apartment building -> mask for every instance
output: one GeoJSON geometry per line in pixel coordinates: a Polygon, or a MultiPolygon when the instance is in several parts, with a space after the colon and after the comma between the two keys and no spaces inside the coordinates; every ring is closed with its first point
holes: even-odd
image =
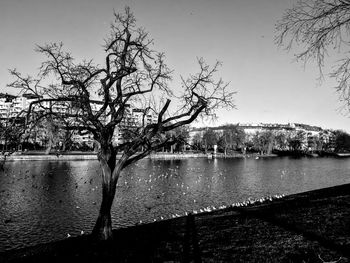
{"type": "MultiPolygon", "coordinates": [[[[23,117],[25,113],[30,107],[31,103],[39,99],[41,97],[30,94],[24,94],[20,96],[15,96],[13,95],[0,93],[0,120],[6,120],[17,117],[23,117]]],[[[116,127],[115,131],[114,140],[116,144],[122,143],[125,139],[125,134],[127,130],[134,129],[141,126],[143,124],[147,125],[148,124],[156,121],[155,115],[150,112],[146,112],[142,109],[134,108],[129,105],[127,105],[125,116],[120,124],[116,127]]],[[[54,112],[63,114],[72,109],[72,104],[65,102],[43,102],[40,104],[36,104],[32,106],[32,111],[40,111],[49,108],[54,112]]],[[[93,136],[90,134],[81,135],[75,132],[72,137],[73,141],[91,146],[93,145],[93,136]]],[[[35,135],[33,140],[42,140],[45,136],[45,127],[40,126],[35,128],[35,135]],[[37,136],[40,132],[41,136],[37,136]]],[[[91,105],[92,110],[95,112],[99,110],[101,106],[101,104],[96,103],[91,105]]],[[[108,121],[108,116],[102,117],[103,121],[108,121]]],[[[35,141],[41,144],[42,142],[35,141]]]]}
{"type": "Polygon", "coordinates": [[[8,94],[0,93],[0,119],[8,119],[10,116],[10,109],[12,105],[12,101],[16,99],[16,96],[15,96],[8,94]]]}
{"type": "Polygon", "coordinates": [[[157,121],[157,115],[150,111],[146,111],[143,109],[138,108],[134,108],[129,105],[128,104],[126,109],[125,116],[125,117],[120,124],[116,127],[114,137],[114,143],[118,145],[119,144],[123,143],[129,139],[127,138],[131,135],[130,132],[135,131],[139,128],[141,128],[149,124],[158,122],[157,121]]]}

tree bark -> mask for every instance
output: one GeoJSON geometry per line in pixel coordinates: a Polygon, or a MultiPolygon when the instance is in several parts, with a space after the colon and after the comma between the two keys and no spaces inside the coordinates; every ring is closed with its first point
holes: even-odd
{"type": "Polygon", "coordinates": [[[116,191],[116,187],[119,176],[123,165],[126,158],[124,157],[116,163],[116,156],[109,156],[109,159],[106,155],[99,159],[102,170],[102,200],[101,204],[98,218],[93,229],[92,234],[94,236],[99,240],[109,240],[113,239],[112,227],[111,214],[111,209],[116,191]]]}
{"type": "Polygon", "coordinates": [[[112,227],[111,214],[111,209],[115,195],[116,187],[112,180],[107,180],[109,181],[103,181],[102,184],[102,202],[101,204],[98,218],[96,222],[92,233],[97,239],[102,240],[109,240],[113,239],[112,227]]]}

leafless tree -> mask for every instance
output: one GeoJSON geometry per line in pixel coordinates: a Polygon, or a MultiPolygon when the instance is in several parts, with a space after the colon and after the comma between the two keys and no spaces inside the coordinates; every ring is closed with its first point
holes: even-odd
{"type": "Polygon", "coordinates": [[[313,60],[316,62],[320,70],[320,75],[323,79],[323,71],[325,59],[332,52],[339,52],[333,55],[342,57],[336,61],[332,71],[328,74],[337,80],[337,90],[340,96],[340,100],[343,101],[345,106],[349,109],[350,105],[350,91],[349,87],[350,73],[350,65],[349,48],[350,40],[349,36],[350,30],[350,0],[298,0],[292,8],[286,10],[282,18],[276,25],[277,35],[275,40],[278,45],[283,46],[289,51],[295,43],[302,50],[296,54],[296,59],[306,62],[313,60]]]}
{"type": "Polygon", "coordinates": [[[215,110],[221,107],[233,108],[233,92],[228,91],[228,84],[220,79],[216,80],[215,76],[220,65],[219,61],[212,67],[206,64],[202,58],[198,60],[199,72],[182,79],[182,95],[177,95],[169,86],[169,82],[172,78],[172,72],[165,63],[164,53],[159,53],[152,50],[153,41],[149,37],[147,32],[142,28],[137,27],[135,17],[127,6],[122,14],[114,14],[115,20],[111,25],[110,34],[105,40],[104,50],[105,56],[103,65],[96,65],[92,60],[84,61],[77,63],[69,52],[64,52],[62,43],[54,43],[38,46],[36,50],[48,58],[42,63],[38,79],[24,77],[16,71],[11,71],[16,80],[9,85],[15,87],[20,86],[28,92],[39,94],[41,98],[31,103],[28,109],[27,119],[29,120],[35,107],[41,109],[41,116],[50,115],[58,118],[71,119],[73,124],[64,128],[85,133],[91,133],[99,145],[98,158],[101,167],[102,185],[102,202],[97,220],[92,233],[100,240],[112,239],[111,208],[116,191],[116,185],[122,169],[148,155],[153,151],[174,144],[178,139],[174,136],[167,136],[168,132],[184,125],[189,124],[201,116],[215,116],[215,110]],[[113,138],[116,129],[129,127],[130,139],[116,144],[113,138]],[[128,125],[130,105],[134,108],[142,109],[140,121],[128,125]],[[158,117],[152,121],[146,120],[150,113],[158,117]],[[171,102],[175,102],[176,107],[170,107],[171,102]]]}
{"type": "Polygon", "coordinates": [[[23,112],[18,113],[14,113],[10,111],[13,106],[13,102],[11,102],[7,111],[6,117],[0,118],[0,140],[1,140],[3,144],[2,151],[11,151],[14,146],[16,146],[16,149],[19,143],[21,138],[25,131],[24,124],[24,119],[22,115],[23,112]],[[8,146],[12,147],[10,148],[12,149],[8,149],[8,146]]]}

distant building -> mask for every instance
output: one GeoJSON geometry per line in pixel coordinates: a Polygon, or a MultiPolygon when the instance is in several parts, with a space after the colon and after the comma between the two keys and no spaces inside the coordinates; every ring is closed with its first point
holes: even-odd
{"type": "Polygon", "coordinates": [[[114,143],[116,144],[120,144],[125,142],[129,140],[129,136],[131,136],[130,132],[136,131],[139,128],[145,127],[146,125],[157,122],[157,115],[153,112],[138,108],[134,108],[129,105],[128,105],[123,119],[121,123],[116,126],[114,137],[114,143]]]}
{"type": "MultiPolygon", "coordinates": [[[[8,94],[0,93],[0,121],[6,122],[8,120],[14,118],[24,117],[32,102],[35,101],[42,97],[31,94],[23,94],[19,96],[16,96],[8,94]]],[[[115,129],[114,140],[115,144],[119,144],[125,141],[125,134],[127,130],[131,130],[157,121],[155,114],[152,112],[137,108],[133,108],[128,104],[126,110],[123,120],[115,129]]],[[[65,114],[68,111],[74,111],[74,102],[42,102],[39,104],[32,105],[33,112],[38,112],[50,108],[53,112],[65,114]]],[[[40,146],[44,144],[46,132],[44,126],[39,125],[32,131],[33,135],[29,140],[31,142],[37,142],[40,146]]],[[[93,138],[92,134],[81,135],[75,132],[72,137],[73,141],[80,144],[85,144],[92,147],[93,143],[93,138]]],[[[96,103],[92,103],[91,106],[93,112],[97,112],[101,108],[102,104],[96,103]]],[[[101,120],[107,122],[110,116],[102,116],[101,120]]]]}
{"type": "Polygon", "coordinates": [[[10,116],[10,110],[12,103],[12,101],[16,99],[16,96],[15,96],[8,94],[0,93],[0,119],[8,119],[10,116]]]}
{"type": "Polygon", "coordinates": [[[201,138],[206,130],[211,129],[221,135],[223,134],[224,130],[228,129],[233,126],[243,129],[247,136],[249,141],[256,133],[266,131],[272,131],[276,133],[288,133],[294,135],[299,131],[303,131],[305,134],[305,138],[302,144],[302,149],[307,149],[311,145],[312,145],[316,138],[320,138],[322,134],[322,140],[326,143],[332,140],[332,133],[329,131],[327,132],[320,127],[297,123],[280,124],[272,123],[238,123],[234,124],[224,125],[216,127],[212,127],[192,128],[189,133],[190,137],[189,141],[192,145],[194,137],[199,135],[201,138]]]}
{"type": "MultiPolygon", "coordinates": [[[[273,123],[238,123],[212,127],[192,128],[189,132],[189,142],[193,144],[193,139],[197,136],[202,137],[205,131],[210,129],[221,135],[228,129],[234,125],[244,130],[248,138],[248,140],[254,136],[257,132],[261,132],[269,130],[278,133],[288,133],[294,135],[300,131],[305,133],[305,137],[301,147],[304,149],[315,147],[315,141],[320,141],[325,144],[331,145],[334,144],[334,133],[329,130],[323,130],[321,127],[298,123],[279,124],[273,123]]],[[[157,122],[157,116],[154,112],[126,105],[125,113],[122,122],[117,125],[115,131],[113,140],[115,144],[120,144],[127,141],[132,131],[136,131],[146,125],[157,122]]],[[[20,96],[16,96],[8,94],[0,93],[0,121],[5,122],[10,119],[17,118],[23,118],[31,103],[42,97],[30,94],[23,94],[20,96]]],[[[68,111],[74,111],[74,102],[41,102],[43,103],[33,105],[32,111],[40,111],[49,108],[54,112],[63,114],[68,111]]],[[[40,125],[33,130],[33,135],[30,141],[43,145],[45,140],[46,132],[45,127],[40,125]]],[[[93,138],[92,134],[81,135],[74,133],[72,140],[78,143],[82,143],[93,146],[93,138]]],[[[94,103],[90,105],[94,113],[101,109],[101,103],[94,103]]],[[[108,115],[100,118],[106,122],[110,119],[108,115]]]]}

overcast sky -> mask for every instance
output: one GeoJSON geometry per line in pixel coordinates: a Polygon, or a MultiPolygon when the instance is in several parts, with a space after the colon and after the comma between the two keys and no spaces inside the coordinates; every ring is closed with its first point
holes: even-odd
{"type": "MultiPolygon", "coordinates": [[[[186,75],[197,70],[196,57],[204,57],[210,64],[218,60],[224,62],[219,74],[225,81],[229,81],[231,89],[238,92],[235,98],[237,110],[219,112],[219,120],[212,125],[242,122],[286,123],[293,122],[315,125],[325,128],[342,129],[350,132],[350,119],[339,111],[341,105],[334,90],[332,81],[326,79],[321,85],[317,85],[318,69],[312,64],[305,66],[301,63],[293,62],[293,52],[288,53],[274,44],[275,24],[282,15],[284,10],[292,6],[294,0],[219,0],[215,1],[203,0],[100,0],[0,0],[0,92],[11,92],[4,87],[11,81],[7,69],[15,68],[24,73],[35,74],[40,63],[44,58],[34,52],[35,44],[62,41],[77,59],[93,58],[100,62],[103,55],[101,46],[109,29],[109,25],[113,18],[113,8],[117,12],[128,5],[132,8],[139,25],[145,27],[155,41],[155,48],[159,51],[164,51],[167,57],[167,63],[175,71],[175,75],[186,75]]],[[[177,88],[178,84],[176,77],[172,87],[177,88]]]]}

